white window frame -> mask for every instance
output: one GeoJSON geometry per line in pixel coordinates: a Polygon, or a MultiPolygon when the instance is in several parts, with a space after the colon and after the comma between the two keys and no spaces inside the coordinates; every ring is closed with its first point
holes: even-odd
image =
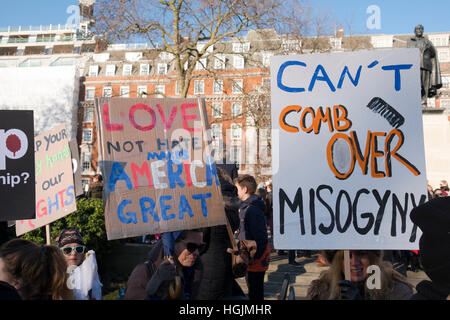
{"type": "Polygon", "coordinates": [[[428,35],[428,39],[432,42],[434,47],[448,46],[449,44],[449,35],[447,34],[443,34],[445,35],[428,35]]]}
{"type": "Polygon", "coordinates": [[[81,167],[82,173],[87,173],[91,171],[92,167],[91,162],[92,164],[92,154],[89,152],[82,152],[81,157],[81,167]],[[89,168],[85,168],[85,166],[86,162],[89,166],[89,168]]]}
{"type": "Polygon", "coordinates": [[[223,139],[222,124],[213,123],[212,125],[211,123],[211,138],[216,141],[219,141],[223,139]]]}
{"type": "Polygon", "coordinates": [[[112,87],[110,86],[105,86],[104,88],[103,86],[102,95],[104,97],[112,97],[112,87]],[[109,89],[110,93],[109,95],[105,95],[107,94],[104,92],[108,91],[109,89]]]}
{"type": "Polygon", "coordinates": [[[150,75],[150,65],[148,64],[140,64],[140,75],[142,76],[146,76],[150,75]]]}
{"type": "Polygon", "coordinates": [[[107,78],[109,76],[115,76],[116,68],[116,66],[114,64],[110,64],[106,66],[106,74],[107,78]]]}
{"type": "Polygon", "coordinates": [[[97,65],[93,65],[89,66],[89,77],[97,77],[98,75],[99,70],[99,66],[97,65]]]}
{"type": "Polygon", "coordinates": [[[129,97],[130,95],[130,87],[128,86],[121,86],[120,89],[120,97],[122,98],[129,97]],[[125,94],[124,95],[124,90],[125,90],[129,91],[125,94]]]}
{"type": "Polygon", "coordinates": [[[232,108],[231,113],[232,117],[237,117],[242,116],[242,102],[232,102],[232,108]]]}
{"type": "Polygon", "coordinates": [[[85,100],[94,100],[95,96],[95,87],[86,87],[86,91],[85,100]],[[91,92],[92,92],[92,96],[88,93],[91,92]]]}
{"type": "Polygon", "coordinates": [[[156,98],[164,98],[165,92],[165,85],[156,85],[155,88],[155,92],[159,92],[162,94],[156,94],[156,98]]]}
{"type": "Polygon", "coordinates": [[[243,79],[233,79],[232,82],[232,94],[243,94],[243,79]]]}
{"type": "Polygon", "coordinates": [[[85,107],[84,110],[83,123],[93,123],[94,119],[94,109],[89,107],[85,107]]]}
{"type": "Polygon", "coordinates": [[[194,94],[204,94],[204,80],[194,80],[194,94]],[[199,90],[200,89],[202,90],[199,90]]]}
{"type": "Polygon", "coordinates": [[[157,74],[160,75],[167,75],[168,67],[167,63],[158,63],[158,67],[157,74]]]}
{"type": "Polygon", "coordinates": [[[242,124],[232,123],[230,129],[231,127],[231,139],[234,140],[241,140],[242,138],[242,124]]]}
{"type": "Polygon", "coordinates": [[[438,55],[438,59],[440,63],[445,62],[445,63],[450,62],[450,49],[448,48],[437,48],[438,55]]]}
{"type": "MultiPolygon", "coordinates": [[[[141,97],[141,92],[147,92],[147,86],[138,86],[137,89],[138,98],[141,97]]],[[[143,98],[147,98],[147,94],[143,94],[142,97],[143,98]]]]}
{"type": "Polygon", "coordinates": [[[235,42],[232,44],[232,48],[233,52],[238,53],[240,53],[249,52],[250,48],[250,43],[248,42],[240,43],[242,42],[235,42]]]}
{"type": "Polygon", "coordinates": [[[212,104],[212,110],[211,112],[212,118],[221,118],[222,116],[223,104],[220,102],[215,102],[213,103],[212,104]]]}
{"type": "Polygon", "coordinates": [[[206,58],[202,58],[197,61],[195,66],[195,70],[199,71],[204,70],[206,70],[207,64],[207,60],[206,58]]]}
{"type": "Polygon", "coordinates": [[[270,59],[272,55],[273,57],[273,54],[271,53],[267,53],[267,52],[262,54],[262,62],[263,66],[268,67],[270,67],[270,59]]]}
{"type": "Polygon", "coordinates": [[[214,60],[214,69],[218,70],[221,69],[225,69],[226,63],[226,58],[224,54],[217,54],[214,60]]]}
{"type": "Polygon", "coordinates": [[[85,143],[92,143],[93,139],[93,129],[91,128],[83,128],[83,137],[82,142],[85,143]],[[88,138],[90,139],[87,139],[88,138]]]}
{"type": "Polygon", "coordinates": [[[301,45],[301,40],[291,39],[287,39],[289,40],[283,40],[281,46],[281,50],[285,52],[296,52],[300,51],[301,45]]]}
{"type": "Polygon", "coordinates": [[[241,160],[242,154],[242,148],[239,146],[231,146],[230,151],[230,156],[227,160],[228,163],[228,160],[232,162],[232,163],[236,163],[240,164],[242,159],[241,160]]]}
{"type": "Polygon", "coordinates": [[[236,69],[244,69],[245,63],[245,58],[239,55],[234,55],[233,58],[233,67],[236,69]]]}
{"type": "Polygon", "coordinates": [[[131,64],[123,64],[123,70],[122,75],[125,76],[131,76],[132,74],[133,65],[131,64]]]}
{"type": "Polygon", "coordinates": [[[337,50],[341,50],[342,48],[342,38],[338,37],[330,37],[329,40],[330,45],[332,49],[337,50]]]}
{"type": "Polygon", "coordinates": [[[223,94],[223,80],[214,80],[213,85],[213,93],[216,94],[223,94]]]}

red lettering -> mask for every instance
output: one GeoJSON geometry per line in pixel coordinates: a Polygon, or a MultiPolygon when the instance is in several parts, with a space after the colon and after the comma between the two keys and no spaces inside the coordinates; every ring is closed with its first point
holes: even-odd
{"type": "Polygon", "coordinates": [[[188,122],[186,121],[191,120],[198,118],[196,117],[198,116],[194,114],[188,115],[186,115],[186,109],[191,108],[197,108],[199,104],[195,103],[185,103],[181,105],[181,111],[183,123],[183,128],[190,132],[197,132],[201,131],[201,128],[190,128],[188,122]]]}
{"type": "Polygon", "coordinates": [[[105,128],[107,131],[122,131],[123,129],[123,124],[112,124],[110,123],[109,114],[109,108],[108,104],[104,104],[103,107],[103,116],[104,120],[105,128]]]}
{"type": "Polygon", "coordinates": [[[129,120],[132,125],[137,129],[141,131],[148,131],[154,128],[156,120],[155,111],[154,113],[153,109],[144,104],[136,104],[131,107],[129,113],[129,120]],[[150,124],[146,126],[142,126],[136,123],[134,117],[134,112],[138,110],[143,110],[147,112],[151,116],[152,120],[150,124]]]}
{"type": "Polygon", "coordinates": [[[173,123],[175,117],[177,113],[177,107],[176,105],[172,107],[172,108],[168,122],[166,121],[164,112],[159,104],[157,104],[157,107],[162,120],[165,127],[168,131],[170,129],[173,123]]]}

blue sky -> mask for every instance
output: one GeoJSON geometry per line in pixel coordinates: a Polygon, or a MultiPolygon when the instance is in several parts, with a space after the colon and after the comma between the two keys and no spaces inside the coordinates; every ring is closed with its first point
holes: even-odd
{"type": "MultiPolygon", "coordinates": [[[[343,24],[346,34],[412,34],[415,26],[420,23],[424,25],[426,32],[435,32],[450,31],[450,0],[444,0],[372,0],[309,0],[316,10],[322,11],[326,8],[331,15],[343,24]],[[379,7],[381,25],[379,29],[368,29],[366,23],[371,14],[366,13],[367,8],[373,4],[379,7]]],[[[24,25],[34,25],[65,24],[71,13],[66,12],[69,6],[78,4],[78,0],[21,0],[7,1],[3,0],[0,15],[0,27],[24,25]]]]}

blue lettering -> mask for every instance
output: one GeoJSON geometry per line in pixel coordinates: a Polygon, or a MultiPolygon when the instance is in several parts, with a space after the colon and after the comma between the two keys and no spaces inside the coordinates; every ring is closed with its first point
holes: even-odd
{"type": "Polygon", "coordinates": [[[133,189],[133,186],[131,181],[122,167],[120,163],[116,162],[114,162],[112,167],[108,185],[109,189],[109,190],[113,191],[115,190],[115,186],[118,180],[124,180],[129,190],[133,189]]]}
{"type": "Polygon", "coordinates": [[[401,89],[401,83],[400,70],[407,70],[411,68],[412,66],[412,64],[402,64],[398,65],[392,65],[382,66],[382,69],[385,70],[394,70],[395,72],[395,90],[398,91],[401,89]]]}
{"type": "Polygon", "coordinates": [[[204,193],[206,194],[202,194],[192,195],[192,198],[196,200],[201,200],[201,204],[202,212],[203,216],[206,217],[208,216],[207,207],[205,199],[207,198],[211,198],[212,194],[210,193],[204,193]]]}
{"type": "Polygon", "coordinates": [[[177,168],[176,172],[173,171],[173,167],[174,163],[172,160],[169,160],[167,164],[168,168],[168,178],[170,186],[171,189],[175,188],[177,183],[178,183],[179,186],[183,188],[185,185],[183,181],[180,177],[183,171],[183,166],[184,165],[176,163],[177,168]]]}
{"type": "Polygon", "coordinates": [[[184,195],[182,195],[180,196],[179,209],[179,220],[183,220],[184,216],[184,214],[186,211],[191,218],[194,216],[194,215],[192,210],[190,206],[188,201],[184,195]]]}
{"type": "Polygon", "coordinates": [[[135,224],[137,223],[137,217],[136,212],[126,212],[126,215],[130,217],[128,218],[127,219],[124,215],[123,211],[125,206],[132,203],[132,202],[133,201],[124,199],[120,203],[117,210],[118,210],[118,217],[121,222],[125,224],[128,224],[132,222],[135,224]]]}
{"type": "Polygon", "coordinates": [[[176,217],[174,213],[167,215],[167,210],[168,210],[172,207],[169,205],[165,204],[166,199],[167,200],[171,200],[172,198],[171,194],[166,196],[161,196],[159,200],[161,209],[161,213],[163,220],[170,220],[176,217]]]}
{"type": "Polygon", "coordinates": [[[289,66],[295,65],[300,66],[306,67],[306,64],[302,62],[298,61],[286,61],[281,65],[277,75],[277,84],[280,89],[287,92],[304,92],[305,90],[304,88],[300,88],[290,87],[283,85],[282,80],[284,70],[289,66]]]}
{"type": "Polygon", "coordinates": [[[56,206],[56,211],[60,210],[59,209],[58,199],[58,195],[56,193],[55,197],[55,201],[53,204],[51,201],[50,195],[48,198],[48,202],[49,214],[53,213],[52,212],[52,207],[55,206],[56,206]]]}
{"type": "Polygon", "coordinates": [[[353,79],[349,71],[347,66],[345,66],[341,74],[340,80],[339,80],[337,88],[340,89],[342,86],[346,74],[347,74],[349,79],[355,87],[358,85],[359,80],[362,67],[363,66],[359,66],[359,67],[356,74],[355,79],[353,79]]]}
{"type": "Polygon", "coordinates": [[[66,195],[69,196],[70,196],[70,200],[63,201],[66,206],[71,204],[73,201],[75,197],[73,192],[70,192],[70,190],[74,190],[74,186],[72,185],[68,187],[66,191],[66,195]]]}
{"type": "Polygon", "coordinates": [[[331,91],[334,92],[337,90],[335,88],[328,76],[323,66],[319,64],[316,68],[315,72],[311,80],[311,82],[309,86],[308,91],[312,91],[314,87],[316,80],[323,81],[327,82],[328,86],[329,86],[331,91]],[[320,70],[322,74],[321,76],[318,76],[320,70]]]}
{"type": "Polygon", "coordinates": [[[166,153],[163,151],[162,151],[158,153],[156,152],[148,152],[147,157],[147,161],[151,159],[153,159],[153,161],[156,157],[159,160],[165,159],[166,157],[166,153]]]}
{"type": "Polygon", "coordinates": [[[158,214],[154,211],[156,203],[155,202],[152,198],[147,197],[143,197],[139,200],[142,213],[143,221],[145,223],[149,222],[148,221],[147,214],[149,214],[154,218],[155,222],[159,222],[160,220],[158,214]],[[151,205],[148,207],[145,205],[147,202],[151,205]]]}
{"type": "Polygon", "coordinates": [[[206,175],[207,185],[209,186],[213,184],[212,178],[215,177],[215,181],[217,186],[221,185],[220,184],[215,163],[211,156],[207,156],[206,159],[206,175]]]}

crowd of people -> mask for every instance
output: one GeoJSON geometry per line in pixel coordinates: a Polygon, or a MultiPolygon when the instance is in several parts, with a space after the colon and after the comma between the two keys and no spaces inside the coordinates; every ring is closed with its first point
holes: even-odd
{"type": "MultiPolygon", "coordinates": [[[[147,259],[134,268],[128,279],[124,299],[129,300],[159,300],[172,299],[195,300],[250,300],[259,301],[264,299],[264,277],[270,263],[271,244],[270,239],[273,235],[272,185],[270,181],[258,186],[254,177],[250,175],[240,175],[232,179],[225,171],[217,167],[228,225],[164,233],[155,238],[147,259]],[[249,290],[247,296],[235,279],[244,276],[249,290]]],[[[320,264],[329,266],[309,287],[306,297],[312,300],[375,300],[448,299],[450,294],[450,200],[447,181],[442,181],[439,189],[447,196],[433,194],[430,200],[412,210],[411,219],[423,232],[419,242],[420,250],[415,263],[423,269],[430,279],[419,283],[414,289],[405,276],[395,268],[395,256],[402,251],[350,250],[350,280],[344,278],[344,250],[326,250],[320,252],[320,264]],[[368,266],[377,265],[381,272],[381,284],[375,288],[368,286],[368,266]]],[[[38,245],[28,240],[18,238],[7,241],[0,248],[0,300],[102,300],[102,284],[98,275],[95,252],[87,249],[81,233],[73,227],[62,231],[54,241],[54,245],[38,245]]],[[[102,176],[96,178],[89,197],[101,197],[102,176]]],[[[290,250],[289,263],[295,265],[296,250],[290,250]]]]}

